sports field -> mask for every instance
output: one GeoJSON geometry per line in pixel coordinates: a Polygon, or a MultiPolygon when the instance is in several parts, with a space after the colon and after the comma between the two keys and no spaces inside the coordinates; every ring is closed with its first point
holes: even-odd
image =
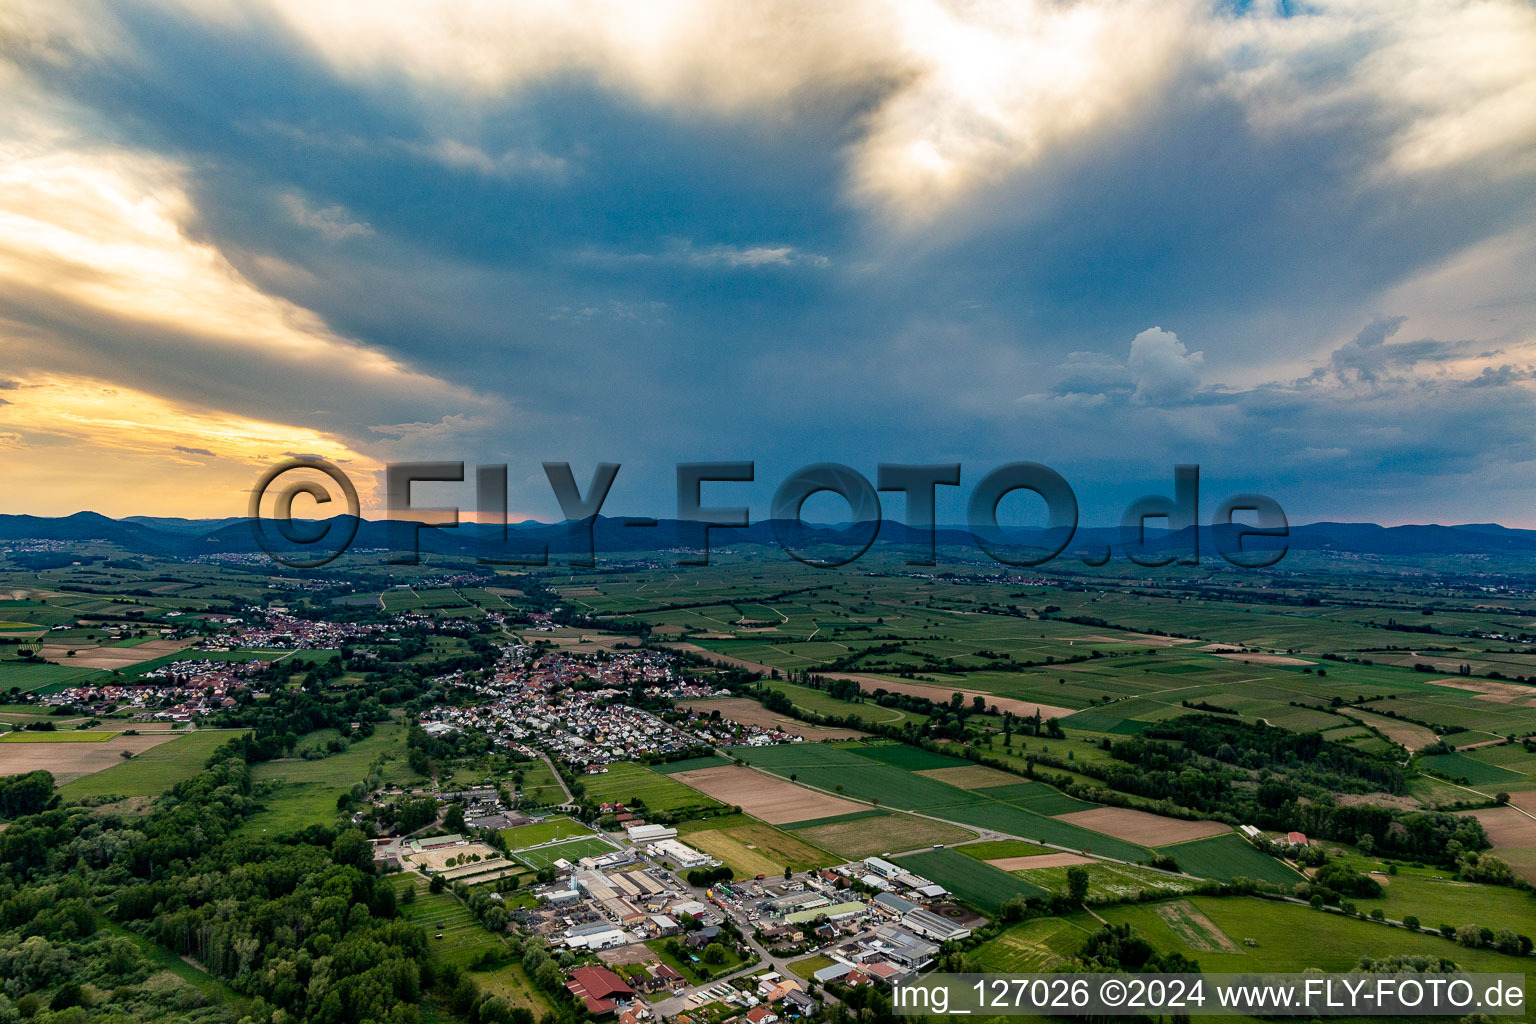
{"type": "Polygon", "coordinates": [[[533,868],[539,868],[551,865],[557,860],[563,859],[573,863],[585,857],[598,856],[613,851],[616,847],[606,839],[596,836],[585,838],[578,838],[530,849],[520,850],[514,853],[515,858],[533,868]]]}
{"type": "Polygon", "coordinates": [[[510,849],[517,850],[561,839],[591,836],[592,831],[580,823],[568,817],[557,817],[505,830],[500,833],[510,849]]]}

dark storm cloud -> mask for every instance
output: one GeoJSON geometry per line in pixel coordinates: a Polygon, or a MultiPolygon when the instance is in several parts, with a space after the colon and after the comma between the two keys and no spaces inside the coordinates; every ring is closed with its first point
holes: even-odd
{"type": "MultiPolygon", "coordinates": [[[[452,66],[412,79],[430,53],[387,73],[365,73],[345,40],[318,45],[285,8],[220,20],[150,5],[113,11],[112,46],[52,65],[30,51],[15,60],[74,112],[76,131],[174,162],[189,200],[188,234],[218,250],[255,288],[316,314],[327,328],[443,386],[358,386],[344,364],[281,351],[262,361],[191,332],[148,327],[100,309],[67,309],[17,283],[0,283],[11,317],[48,337],[23,347],[29,359],[249,415],[320,426],[375,457],[626,462],[614,499],[632,512],[666,511],[676,458],[757,458],[763,467],[752,495],[761,506],[775,479],[801,462],[963,458],[977,465],[1030,456],[1082,473],[1086,497],[1108,501],[1126,479],[1158,480],[1172,461],[1200,461],[1257,489],[1281,483],[1319,513],[1374,518],[1364,499],[1496,470],[1526,457],[1536,430],[1529,406],[1529,303],[1497,321],[1470,319],[1437,341],[1407,313],[1377,316],[1384,295],[1454,262],[1467,248],[1532,222],[1533,175],[1490,155],[1400,172],[1417,114],[1361,69],[1368,55],[1401,60],[1388,9],[1360,29],[1339,29],[1303,61],[1243,36],[1245,13],[1222,13],[1211,31],[1238,35],[1247,64],[1190,34],[1139,78],[1108,70],[1081,86],[1084,109],[1110,111],[1079,129],[1042,102],[989,123],[937,72],[928,77],[877,51],[867,73],[808,83],[772,104],[715,105],[649,81],[650,71],[574,69],[458,88],[452,66]],[[956,190],[908,188],[901,155],[928,142],[931,123],[966,142],[946,164],[956,190]],[[871,145],[907,133],[871,171],[871,145]],[[1268,93],[1247,84],[1256,68],[1270,76],[1268,93]],[[1315,103],[1318,117],[1275,111],[1315,103]]],[[[536,474],[524,503],[549,502],[536,474]]],[[[883,46],[851,35],[846,50],[883,46]]]]}

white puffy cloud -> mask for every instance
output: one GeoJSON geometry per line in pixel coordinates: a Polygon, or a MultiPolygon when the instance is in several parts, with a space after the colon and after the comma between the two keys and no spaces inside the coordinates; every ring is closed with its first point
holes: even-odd
{"type": "Polygon", "coordinates": [[[1204,359],[1203,352],[1190,353],[1174,333],[1153,327],[1139,333],[1132,341],[1127,366],[1134,382],[1133,401],[1154,404],[1176,401],[1190,397],[1200,385],[1200,374],[1204,359]]]}

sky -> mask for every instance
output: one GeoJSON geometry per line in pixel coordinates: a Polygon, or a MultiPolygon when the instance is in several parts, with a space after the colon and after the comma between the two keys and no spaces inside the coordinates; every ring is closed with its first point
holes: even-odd
{"type": "MultiPolygon", "coordinates": [[[[1176,462],[1201,466],[1203,515],[1230,493],[1253,490],[1277,499],[1292,520],[1536,524],[1536,6],[1524,0],[1336,0],[1278,4],[1152,0],[549,3],[157,0],[107,4],[12,0],[0,6],[0,411],[0,513],[239,516],[262,470],[295,453],[329,458],[353,477],[367,512],[383,507],[382,466],[415,460],[507,464],[512,518],[561,518],[541,462],[568,462],[584,488],[597,462],[621,463],[604,514],[675,515],[678,461],[754,460],[754,484],[706,484],[705,504],[749,506],[762,519],[777,483],[808,462],[843,462],[874,480],[878,463],[962,463],[961,486],[940,489],[940,520],[960,522],[968,490],[993,467],[1020,459],[1048,464],[1070,481],[1087,524],[1110,524],[1139,495],[1170,492],[1176,462]]],[[[417,501],[473,506],[472,484],[419,487],[417,501]]],[[[807,503],[807,518],[838,521],[848,507],[825,493],[807,503]]],[[[1005,515],[1030,521],[1025,495],[1005,515]]]]}

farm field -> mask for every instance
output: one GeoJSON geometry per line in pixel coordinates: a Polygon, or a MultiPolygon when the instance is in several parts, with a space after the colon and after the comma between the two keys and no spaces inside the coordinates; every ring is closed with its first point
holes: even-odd
{"type": "MultiPolygon", "coordinates": [[[[1090,902],[1118,902],[1138,898],[1145,893],[1181,894],[1195,890],[1201,882],[1136,866],[1094,861],[1083,865],[1089,876],[1088,898],[1090,902]]],[[[1026,858],[1014,871],[1026,881],[1058,894],[1068,892],[1067,870],[1070,865],[1059,864],[1031,866],[1029,860],[1046,861],[1055,857],[1026,858]]]]}
{"type": "MultiPolygon", "coordinates": [[[[1511,898],[1510,890],[1502,887],[1458,881],[1435,869],[1403,866],[1396,875],[1377,874],[1373,876],[1382,886],[1385,895],[1380,899],[1359,898],[1354,901],[1365,912],[1380,908],[1388,918],[1400,921],[1408,915],[1417,917],[1424,927],[1437,928],[1444,924],[1458,926],[1472,924],[1524,933],[1531,929],[1532,914],[1527,903],[1511,898]]],[[[1381,870],[1380,863],[1364,858],[1348,858],[1361,871],[1381,870]]]]}
{"type": "Polygon", "coordinates": [[[719,807],[718,802],[671,778],[632,762],[620,762],[609,765],[606,773],[584,776],[581,780],[590,795],[601,802],[630,804],[637,801],[653,812],[671,813],[719,807]]]}
{"type": "Polygon", "coordinates": [[[1015,896],[1026,897],[1042,895],[1045,889],[951,849],[942,849],[902,855],[896,858],[896,863],[943,886],[956,896],[990,915],[998,912],[1006,901],[1015,896]]]}
{"type": "Polygon", "coordinates": [[[1159,848],[1158,852],[1174,857],[1180,870],[1203,877],[1226,881],[1246,877],[1289,887],[1303,880],[1301,875],[1281,862],[1257,849],[1236,833],[1229,832],[1223,835],[1159,848]]]}
{"type": "Polygon", "coordinates": [[[799,744],[787,747],[733,747],[732,754],[783,777],[894,808],[921,812],[970,827],[993,830],[1074,849],[1132,861],[1150,858],[1148,848],[1025,809],[1011,800],[1039,800],[1049,788],[1019,790],[999,786],[1009,800],[994,799],[990,790],[964,790],[918,773],[931,769],[952,769],[965,762],[919,748],[891,745],[866,747],[799,744]],[[912,771],[893,762],[912,764],[912,771]]]}
{"type": "Polygon", "coordinates": [[[1521,793],[1510,798],[1513,805],[1470,812],[1483,826],[1492,845],[1490,852],[1509,863],[1512,869],[1525,880],[1536,884],[1536,818],[1531,817],[1532,807],[1536,802],[1529,793],[1521,793]]]}
{"type": "Polygon", "coordinates": [[[1114,807],[1101,807],[1056,815],[1056,819],[1142,845],[1161,846],[1231,833],[1230,826],[1214,821],[1195,821],[1165,817],[1133,809],[1114,807]]]}
{"type": "Polygon", "coordinates": [[[1046,847],[1019,840],[985,840],[956,845],[955,849],[975,859],[986,861],[1015,858],[1028,858],[1051,855],[1056,852],[1046,847]]]}
{"type": "Polygon", "coordinates": [[[1475,786],[1493,786],[1526,781],[1522,773],[1490,763],[1471,755],[1462,753],[1429,755],[1419,759],[1419,764],[1452,781],[1475,786]]]}
{"type": "Polygon", "coordinates": [[[250,769],[255,783],[278,783],[270,793],[259,798],[265,809],[247,819],[243,827],[248,830],[282,832],[300,828],[313,823],[330,823],[338,813],[337,798],[367,777],[375,763],[404,759],[405,726],[392,723],[380,723],[372,736],[350,743],[346,750],[317,760],[285,759],[259,763],[250,769]]]}
{"type": "Polygon", "coordinates": [[[103,730],[70,730],[66,731],[15,731],[0,735],[0,743],[65,743],[104,742],[118,736],[118,732],[103,730]]]}
{"type": "Polygon", "coordinates": [[[747,698],[731,697],[679,701],[676,707],[705,715],[718,711],[722,717],[744,724],[776,729],[812,740],[857,738],[867,734],[861,730],[809,724],[771,711],[756,701],[747,698]]]}
{"type": "Polygon", "coordinates": [[[975,837],[975,832],[946,823],[901,812],[871,811],[789,824],[784,827],[815,845],[849,860],[935,845],[964,842],[975,837]]]}
{"type": "Polygon", "coordinates": [[[787,868],[797,871],[830,866],[839,862],[840,858],[807,842],[803,836],[778,829],[744,815],[727,815],[679,825],[679,840],[720,860],[734,870],[739,877],[751,877],[759,874],[780,875],[787,868]]]}
{"type": "Polygon", "coordinates": [[[813,791],[748,768],[726,765],[685,771],[670,776],[726,805],[739,806],[748,814],[774,824],[779,824],[833,816],[860,810],[862,806],[856,802],[813,791]]]}
{"type": "MultiPolygon", "coordinates": [[[[194,732],[143,734],[137,737],[121,737],[106,744],[88,746],[91,758],[100,757],[100,763],[72,760],[65,771],[55,771],[56,780],[75,776],[59,786],[60,796],[67,801],[110,796],[147,797],[159,795],[179,782],[200,772],[215,749],[237,733],[231,731],[200,729],[194,732]],[[114,748],[118,744],[140,744],[141,749],[132,759],[124,760],[114,748]]],[[[0,749],[0,761],[7,771],[32,769],[12,769],[8,749],[0,749]]],[[[85,752],[70,744],[69,755],[74,758],[85,752]]]]}
{"type": "Polygon", "coordinates": [[[1067,917],[1036,919],[1009,927],[993,939],[981,945],[973,954],[980,970],[991,973],[1034,973],[1048,971],[1078,951],[1099,924],[1084,913],[1067,917]]]}
{"type": "Polygon", "coordinates": [[[94,644],[58,643],[43,643],[39,652],[41,657],[54,663],[96,670],[118,670],[175,654],[187,646],[187,642],[156,638],[125,646],[121,645],[99,646],[94,644]]]}
{"type": "Polygon", "coordinates": [[[711,755],[650,765],[651,770],[666,775],[670,775],[707,768],[722,767],[734,764],[733,760],[717,755],[711,755]]]}
{"type": "Polygon", "coordinates": [[[59,665],[43,662],[25,662],[7,658],[0,658],[0,690],[8,691],[14,687],[23,692],[42,694],[54,692],[102,673],[97,670],[81,666],[59,665]]]}
{"type": "Polygon", "coordinates": [[[1301,971],[1311,967],[1333,972],[1351,969],[1362,955],[1397,953],[1449,958],[1470,971],[1527,973],[1524,960],[1484,949],[1470,949],[1434,935],[1408,931],[1289,903],[1279,903],[1252,898],[1192,896],[1176,903],[1187,903],[1199,916],[1164,911],[1165,903],[1104,907],[1098,912],[1112,923],[1129,923],[1160,949],[1175,949],[1198,960],[1205,972],[1301,971]],[[1238,951],[1225,950],[1221,936],[1238,951]],[[1195,948],[1199,945],[1222,947],[1215,950],[1195,948]]]}

